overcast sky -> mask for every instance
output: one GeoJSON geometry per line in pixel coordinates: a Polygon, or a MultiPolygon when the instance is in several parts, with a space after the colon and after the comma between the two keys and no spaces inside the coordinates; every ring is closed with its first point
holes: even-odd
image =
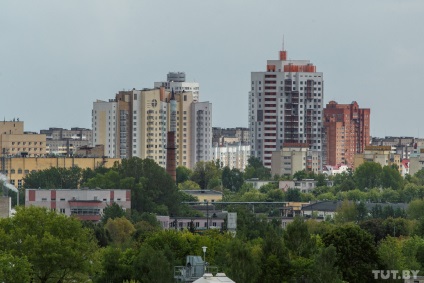
{"type": "Polygon", "coordinates": [[[1,0],[0,7],[0,117],[10,120],[16,117],[25,122],[25,130],[36,131],[50,127],[91,127],[91,104],[97,99],[106,100],[113,97],[118,90],[153,87],[153,82],[165,80],[168,71],[185,71],[188,81],[200,82],[200,100],[213,102],[213,126],[226,127],[247,126],[247,98],[250,85],[250,71],[265,71],[266,59],[277,59],[283,36],[289,59],[308,59],[317,66],[317,71],[324,73],[325,88],[324,95],[325,103],[332,100],[342,103],[358,102],[360,107],[371,108],[371,136],[399,135],[424,137],[424,0],[309,0],[268,0],[264,1],[232,0],[152,0],[148,1],[62,0],[1,0]]]}

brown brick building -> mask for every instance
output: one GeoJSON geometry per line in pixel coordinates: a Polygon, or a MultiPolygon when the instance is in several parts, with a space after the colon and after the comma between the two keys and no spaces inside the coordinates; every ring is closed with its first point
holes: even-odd
{"type": "Polygon", "coordinates": [[[350,104],[339,104],[334,101],[330,101],[324,110],[324,127],[326,139],[326,150],[325,148],[326,165],[330,165],[345,164],[349,166],[352,166],[354,162],[354,155],[357,153],[363,153],[365,148],[370,142],[370,109],[360,108],[357,102],[353,102],[350,104]]]}

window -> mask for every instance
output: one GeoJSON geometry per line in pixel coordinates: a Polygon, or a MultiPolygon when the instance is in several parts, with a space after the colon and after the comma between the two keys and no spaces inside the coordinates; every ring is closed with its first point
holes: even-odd
{"type": "Polygon", "coordinates": [[[60,213],[65,214],[65,208],[60,208],[60,213]]]}

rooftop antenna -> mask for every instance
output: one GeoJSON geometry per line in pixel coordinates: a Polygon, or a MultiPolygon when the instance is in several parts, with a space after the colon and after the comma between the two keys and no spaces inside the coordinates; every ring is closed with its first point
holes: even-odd
{"type": "Polygon", "coordinates": [[[285,50],[284,45],[284,35],[283,33],[282,46],[282,51],[284,51],[285,50]]]}

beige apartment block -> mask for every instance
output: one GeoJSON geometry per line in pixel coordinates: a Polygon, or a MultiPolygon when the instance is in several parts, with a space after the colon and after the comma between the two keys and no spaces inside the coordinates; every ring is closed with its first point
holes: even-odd
{"type": "Polygon", "coordinates": [[[98,167],[103,166],[110,169],[116,162],[120,162],[120,159],[104,158],[70,158],[66,157],[44,158],[37,158],[31,157],[27,158],[13,157],[4,157],[1,161],[1,170],[8,178],[11,184],[19,188],[21,188],[23,184],[23,179],[28,173],[48,169],[52,167],[59,168],[71,168],[75,166],[79,167],[83,169],[89,168],[93,170],[98,167]]]}
{"type": "MultiPolygon", "coordinates": [[[[93,136],[93,145],[104,145],[104,155],[113,158],[126,158],[135,157],[152,159],[162,167],[166,167],[166,155],[167,133],[170,129],[170,102],[172,93],[162,88],[125,91],[118,92],[115,98],[108,101],[97,101],[93,103],[93,116],[92,120],[93,136]]],[[[177,166],[180,165],[191,168],[199,161],[209,161],[212,157],[212,131],[211,120],[212,105],[208,102],[196,102],[193,98],[193,92],[176,92],[174,96],[177,110],[176,117],[176,158],[177,166]]]]}
{"type": "Polygon", "coordinates": [[[24,122],[20,121],[4,121],[0,123],[0,154],[3,156],[19,156],[38,157],[46,155],[46,135],[29,132],[24,132],[24,122]]]}
{"type": "Polygon", "coordinates": [[[396,165],[400,168],[401,162],[399,154],[393,154],[391,146],[366,146],[363,154],[355,154],[354,163],[354,168],[358,167],[365,162],[374,162],[379,163],[383,167],[385,166],[396,165]]]}
{"type": "Polygon", "coordinates": [[[296,172],[304,170],[308,172],[320,173],[322,161],[321,160],[321,154],[317,151],[310,150],[308,145],[303,143],[285,143],[280,151],[273,151],[271,162],[271,175],[291,176],[295,174],[296,172]]]}

